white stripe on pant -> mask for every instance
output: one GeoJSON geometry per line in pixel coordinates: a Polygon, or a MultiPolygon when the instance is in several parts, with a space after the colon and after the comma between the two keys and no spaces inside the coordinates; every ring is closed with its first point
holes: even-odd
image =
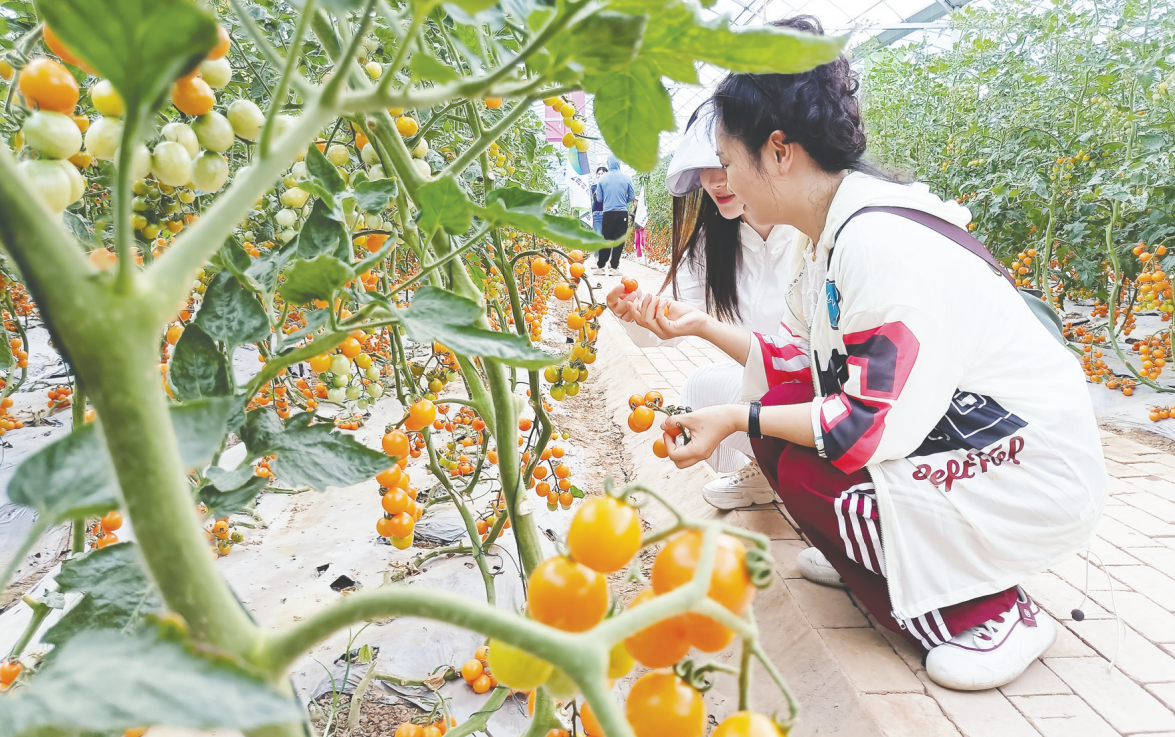
{"type": "MultiPolygon", "coordinates": [[[[744,367],[734,361],[726,361],[699,368],[688,378],[682,394],[682,404],[693,409],[718,405],[742,403],[740,399],[744,367]]],[[[747,464],[754,454],[746,432],[739,432],[731,435],[723,441],[708,460],[712,468],[718,473],[727,473],[735,471],[747,464]]]]}

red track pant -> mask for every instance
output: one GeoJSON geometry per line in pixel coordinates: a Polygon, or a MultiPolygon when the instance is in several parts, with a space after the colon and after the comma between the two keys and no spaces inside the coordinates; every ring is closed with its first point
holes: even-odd
{"type": "MultiPolygon", "coordinates": [[[[775,438],[765,438],[751,441],[760,467],[809,542],[821,551],[868,610],[883,626],[901,634],[916,645],[927,650],[1012,608],[1016,601],[1016,589],[1012,589],[924,613],[916,618],[898,621],[892,616],[881,544],[883,534],[875,500],[873,483],[865,469],[847,475],[821,457],[816,450],[775,438]]],[[[814,398],[813,388],[805,383],[776,385],[762,399],[763,406],[807,403],[814,398]]]]}

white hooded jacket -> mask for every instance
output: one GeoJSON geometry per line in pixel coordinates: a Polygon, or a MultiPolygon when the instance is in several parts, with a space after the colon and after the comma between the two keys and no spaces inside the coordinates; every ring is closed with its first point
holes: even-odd
{"type": "Polygon", "coordinates": [[[867,468],[875,487],[883,546],[883,565],[895,619],[908,620],[935,609],[1007,589],[1090,545],[1105,502],[1108,483],[1098,430],[1080,365],[1036,319],[1017,292],[977,256],[927,227],[890,213],[869,213],[847,221],[865,206],[891,206],[922,210],[964,228],[971,219],[966,208],[936,198],[925,185],[900,185],[854,172],[846,177],[835,195],[819,242],[791,250],[793,271],[779,335],[755,334],[744,380],[744,399],[761,397],[770,386],[789,381],[813,381],[816,392],[812,419],[817,451],[845,473],[867,468]],[[802,288],[823,282],[820,291],[802,288]]]}

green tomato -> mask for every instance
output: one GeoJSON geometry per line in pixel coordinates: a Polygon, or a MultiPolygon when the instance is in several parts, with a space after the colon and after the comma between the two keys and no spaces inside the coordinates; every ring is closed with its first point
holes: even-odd
{"type": "Polygon", "coordinates": [[[188,152],[191,158],[195,158],[199,154],[200,148],[198,138],[190,126],[184,123],[176,122],[166,124],[160,132],[164,140],[180,143],[188,152]]]}
{"type": "Polygon", "coordinates": [[[70,205],[81,199],[85,192],[86,186],[86,181],[77,168],[77,167],[68,161],[62,160],[57,162],[62,168],[70,180],[71,184],[70,205]]]}
{"type": "Polygon", "coordinates": [[[229,149],[234,143],[234,136],[233,127],[225,117],[216,111],[212,111],[197,118],[192,125],[192,129],[196,134],[200,145],[204,148],[212,151],[223,152],[229,149]]]}
{"type": "Polygon", "coordinates": [[[275,221],[281,228],[289,228],[296,224],[298,217],[295,211],[287,208],[279,211],[275,216],[275,221]]]}
{"type": "Polygon", "coordinates": [[[183,189],[177,195],[178,199],[185,204],[191,204],[194,200],[196,196],[194,192],[188,189],[183,189]]]}
{"type": "Polygon", "coordinates": [[[387,179],[382,165],[377,164],[370,167],[368,171],[368,181],[377,181],[387,179]]]}
{"type": "Polygon", "coordinates": [[[330,371],[335,374],[345,375],[350,373],[350,360],[344,355],[340,353],[333,356],[331,362],[330,371]]]}
{"type": "Polygon", "coordinates": [[[579,370],[569,365],[563,367],[561,373],[563,379],[567,382],[575,382],[578,378],[579,374],[579,370]]]}
{"type": "MultiPolygon", "coordinates": [[[[144,216],[136,214],[132,218],[131,222],[133,230],[141,230],[147,225],[147,221],[144,216]]],[[[193,287],[197,287],[201,286],[201,282],[196,281],[193,287]]]]}
{"type": "Polygon", "coordinates": [[[380,378],[380,372],[379,367],[373,364],[365,370],[365,375],[369,380],[374,381],[378,381],[380,378]]]}
{"type": "Polygon", "coordinates": [[[377,399],[381,397],[384,391],[383,387],[381,384],[373,382],[367,386],[367,392],[373,399],[377,399]]]}
{"type": "Polygon", "coordinates": [[[152,206],[151,200],[146,197],[135,197],[132,201],[132,210],[135,212],[144,212],[150,209],[152,206]]]}
{"type": "MultiPolygon", "coordinates": [[[[152,173],[152,155],[150,150],[143,144],[137,144],[134,149],[131,159],[130,172],[132,179],[143,179],[152,173]]],[[[119,151],[115,151],[115,158],[117,159],[119,155],[119,151]]],[[[186,151],[182,152],[186,155],[186,151]]]]}
{"type": "Polygon", "coordinates": [[[580,390],[580,386],[578,382],[570,382],[565,385],[566,395],[570,397],[574,397],[578,394],[580,390]]]}
{"type": "Polygon", "coordinates": [[[427,180],[432,178],[432,169],[428,162],[422,159],[414,159],[413,162],[415,168],[421,177],[427,180]]]}
{"type": "Polygon", "coordinates": [[[489,643],[489,665],[494,676],[503,684],[511,688],[524,691],[529,691],[547,681],[555,670],[553,665],[503,641],[491,639],[489,643]]]}
{"type": "Polygon", "coordinates": [[[337,143],[331,145],[327,151],[326,156],[329,161],[336,166],[343,166],[349,162],[350,158],[350,153],[346,146],[337,143]]]}
{"type": "Polygon", "coordinates": [[[21,170],[31,183],[33,195],[55,213],[62,213],[70,204],[72,185],[68,174],[57,161],[47,160],[27,160],[19,165],[21,170]]]}
{"type": "Polygon", "coordinates": [[[200,73],[205,82],[214,89],[221,89],[226,86],[231,81],[232,73],[231,65],[227,56],[214,60],[206,60],[200,64],[200,73]]]}
{"type": "Polygon", "coordinates": [[[259,137],[261,128],[265,120],[264,114],[254,102],[246,99],[238,99],[231,103],[227,110],[227,117],[234,134],[249,141],[255,141],[259,137]]]}
{"type": "Polygon", "coordinates": [[[579,368],[579,375],[577,381],[581,383],[587,380],[589,373],[587,368],[579,368]]]}
{"type": "Polygon", "coordinates": [[[157,144],[151,162],[151,170],[160,182],[173,186],[182,186],[192,180],[193,168],[192,158],[185,146],[179,143],[171,141],[164,141],[157,144]]]}
{"type": "Polygon", "coordinates": [[[345,394],[342,388],[332,388],[327,391],[327,399],[332,402],[339,403],[343,402],[345,398],[345,394]]]}
{"type": "Polygon", "coordinates": [[[558,381],[560,373],[558,369],[553,366],[547,366],[544,371],[544,377],[547,382],[553,384],[558,381]]]}
{"type": "Polygon", "coordinates": [[[437,379],[432,379],[428,385],[430,392],[435,393],[439,393],[444,387],[444,383],[437,379]]]}
{"type": "Polygon", "coordinates": [[[370,142],[365,144],[360,152],[360,157],[364,164],[371,166],[379,164],[380,162],[377,151],[370,142]]]}
{"type": "Polygon", "coordinates": [[[382,76],[383,68],[378,62],[370,61],[365,65],[365,69],[372,79],[378,79],[382,76]]]}
{"type": "Polygon", "coordinates": [[[90,96],[93,106],[102,116],[121,117],[124,112],[124,104],[122,98],[108,79],[100,79],[90,90],[90,96]]]}
{"type": "Polygon", "coordinates": [[[366,410],[371,404],[370,400],[365,397],[360,397],[357,402],[357,406],[359,410],[366,410]]]}
{"type": "Polygon", "coordinates": [[[116,119],[100,117],[91,123],[84,136],[86,151],[95,158],[101,160],[113,160],[121,141],[122,131],[122,122],[116,119]]]}
{"type": "Polygon", "coordinates": [[[309,196],[308,192],[297,187],[292,187],[281,193],[280,200],[284,206],[292,208],[300,208],[305,204],[309,196]]]}
{"type": "Polygon", "coordinates": [[[551,398],[556,401],[562,401],[566,396],[566,390],[564,384],[554,384],[549,391],[551,398]]]}
{"type": "Polygon", "coordinates": [[[351,400],[355,400],[359,398],[361,393],[361,388],[356,385],[351,385],[346,388],[345,392],[347,399],[351,400]]]}
{"type": "Polygon", "coordinates": [[[211,151],[204,151],[197,158],[194,163],[191,182],[198,190],[208,193],[219,191],[226,184],[229,174],[229,164],[222,154],[211,151]]]}
{"type": "Polygon", "coordinates": [[[297,231],[291,228],[287,228],[280,231],[278,235],[279,240],[284,244],[289,242],[297,236],[297,231]]]}
{"type": "Polygon", "coordinates": [[[550,676],[543,684],[543,688],[558,701],[566,701],[575,697],[579,692],[579,688],[572,679],[561,670],[552,666],[553,670],[550,676]]]}
{"type": "Polygon", "coordinates": [[[161,231],[161,226],[157,223],[150,223],[142,229],[142,233],[146,238],[151,239],[155,238],[161,231]]]}
{"type": "Polygon", "coordinates": [[[70,117],[61,113],[37,110],[30,115],[25,121],[23,129],[26,144],[46,159],[66,159],[78,153],[82,146],[82,135],[76,124],[70,117]]]}
{"type": "Polygon", "coordinates": [[[349,382],[349,375],[345,374],[335,374],[332,381],[335,387],[343,388],[348,386],[349,382]]]}
{"type": "Polygon", "coordinates": [[[412,151],[412,156],[416,158],[421,159],[427,155],[430,149],[427,140],[422,138],[412,151]]]}

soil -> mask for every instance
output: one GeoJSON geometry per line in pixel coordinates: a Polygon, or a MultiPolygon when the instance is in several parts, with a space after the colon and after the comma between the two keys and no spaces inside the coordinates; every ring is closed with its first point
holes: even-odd
{"type": "Polygon", "coordinates": [[[1106,423],[1099,423],[1100,428],[1116,435],[1122,436],[1166,453],[1175,454],[1175,441],[1140,428],[1126,428],[1106,423]]]}
{"type": "MultiPolygon", "coordinates": [[[[323,735],[328,737],[390,737],[401,723],[424,712],[413,706],[402,702],[388,703],[381,703],[370,698],[370,690],[363,702],[360,713],[360,720],[355,730],[348,732],[346,725],[349,717],[351,694],[339,694],[338,710],[333,720],[330,735],[323,735]]],[[[327,693],[314,700],[325,714],[330,714],[332,706],[332,694],[327,693]]],[[[316,734],[323,734],[326,720],[319,718],[311,718],[316,734]]]]}

